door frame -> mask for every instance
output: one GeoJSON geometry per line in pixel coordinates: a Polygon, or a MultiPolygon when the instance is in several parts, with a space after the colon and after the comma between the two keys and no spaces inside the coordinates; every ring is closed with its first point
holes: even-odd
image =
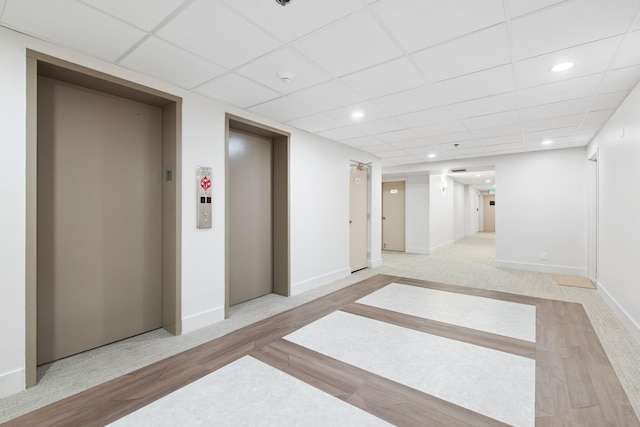
{"type": "MultiPolygon", "coordinates": [[[[272,191],[273,215],[272,231],[273,239],[273,293],[287,297],[291,295],[290,276],[290,193],[290,164],[289,157],[290,133],[228,113],[225,116],[225,217],[229,219],[229,193],[230,189],[229,180],[229,130],[234,130],[272,139],[273,143],[272,191]]],[[[229,273],[230,269],[229,254],[230,231],[229,222],[225,219],[225,293],[224,317],[229,318],[229,273]]]]}
{"type": "Polygon", "coordinates": [[[162,327],[175,336],[182,333],[181,294],[181,206],[182,202],[181,181],[182,98],[28,49],[26,53],[26,88],[27,94],[26,129],[26,196],[25,309],[25,375],[27,388],[36,385],[37,381],[37,172],[37,87],[39,74],[95,90],[160,107],[163,111],[162,136],[163,166],[163,191],[162,308],[162,327]]]}

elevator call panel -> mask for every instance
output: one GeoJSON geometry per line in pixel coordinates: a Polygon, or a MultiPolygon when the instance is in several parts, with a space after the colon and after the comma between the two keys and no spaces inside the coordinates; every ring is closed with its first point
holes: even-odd
{"type": "Polygon", "coordinates": [[[212,168],[208,167],[197,167],[197,175],[196,180],[197,190],[196,194],[197,220],[197,229],[208,229],[212,228],[212,168]]]}

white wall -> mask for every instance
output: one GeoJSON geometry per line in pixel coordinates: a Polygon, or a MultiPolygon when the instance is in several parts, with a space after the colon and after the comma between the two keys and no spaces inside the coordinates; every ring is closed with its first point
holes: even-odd
{"type": "Polygon", "coordinates": [[[25,316],[25,267],[26,195],[25,173],[26,89],[26,62],[23,48],[17,43],[15,33],[0,29],[0,69],[2,73],[0,80],[0,127],[2,134],[0,146],[0,157],[2,164],[0,171],[0,259],[0,324],[4,325],[2,331],[0,357],[0,398],[24,388],[25,324],[23,320],[25,316]]]}
{"type": "Polygon", "coordinates": [[[465,219],[466,215],[465,202],[465,185],[459,183],[454,181],[453,184],[453,192],[454,214],[454,223],[453,236],[455,241],[465,238],[465,219]]]}
{"type": "Polygon", "coordinates": [[[597,278],[599,290],[603,296],[617,311],[635,337],[640,343],[640,283],[637,266],[640,259],[640,193],[637,188],[640,180],[640,86],[636,86],[599,133],[589,147],[590,154],[598,150],[599,184],[599,201],[598,205],[599,221],[597,278]]]}
{"type": "Polygon", "coordinates": [[[496,179],[500,182],[496,197],[496,265],[500,267],[585,276],[586,272],[587,224],[587,167],[586,150],[582,148],[561,150],[550,150],[505,156],[496,160],[496,179]],[[540,260],[540,252],[547,252],[547,261],[540,260]]]}
{"type": "Polygon", "coordinates": [[[429,254],[429,242],[429,178],[426,174],[421,176],[411,176],[406,178],[406,225],[405,229],[406,233],[406,252],[410,253],[429,254]]]}
{"type": "Polygon", "coordinates": [[[431,175],[429,181],[429,231],[430,243],[429,252],[433,253],[454,243],[454,183],[452,179],[445,175],[431,175]],[[446,188],[442,191],[443,186],[446,188]]]}
{"type": "MultiPolygon", "coordinates": [[[[25,140],[26,52],[27,48],[179,96],[183,97],[182,180],[182,305],[183,329],[186,333],[223,319],[224,293],[224,122],[226,111],[291,133],[290,157],[291,265],[292,292],[297,293],[349,274],[348,227],[349,159],[372,162],[372,185],[380,187],[381,169],[378,159],[371,155],[285,126],[219,103],[152,78],[63,49],[0,27],[0,59],[1,79],[0,128],[3,134],[0,149],[3,166],[0,170],[0,197],[2,204],[0,259],[0,323],[9,326],[3,330],[0,357],[0,397],[17,392],[24,388],[25,348],[25,185],[25,140]],[[212,230],[196,230],[195,225],[195,167],[200,165],[212,166],[214,171],[214,226],[212,230]]],[[[381,238],[381,191],[371,191],[370,265],[379,265],[381,258],[380,242],[381,238]]]]}

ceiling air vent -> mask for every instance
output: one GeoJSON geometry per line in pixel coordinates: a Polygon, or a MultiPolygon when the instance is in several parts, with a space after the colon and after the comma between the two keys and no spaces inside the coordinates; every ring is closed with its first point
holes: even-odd
{"type": "Polygon", "coordinates": [[[466,172],[466,169],[452,169],[451,172],[454,173],[466,172]]]}

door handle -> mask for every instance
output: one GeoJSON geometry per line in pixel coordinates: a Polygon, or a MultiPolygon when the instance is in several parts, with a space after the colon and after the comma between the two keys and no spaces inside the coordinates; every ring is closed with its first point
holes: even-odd
{"type": "Polygon", "coordinates": [[[353,223],[352,222],[352,220],[349,220],[349,224],[353,223]]]}
{"type": "Polygon", "coordinates": [[[385,220],[386,220],[386,217],[383,216],[382,219],[385,220]]]}

